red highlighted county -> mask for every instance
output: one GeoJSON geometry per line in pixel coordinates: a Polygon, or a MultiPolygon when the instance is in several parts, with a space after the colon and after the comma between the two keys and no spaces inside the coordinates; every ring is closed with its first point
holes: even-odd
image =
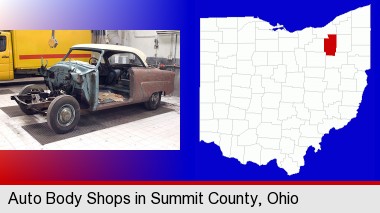
{"type": "Polygon", "coordinates": [[[325,38],[324,41],[324,52],[329,56],[335,56],[337,45],[337,35],[335,34],[328,34],[328,38],[325,38]]]}

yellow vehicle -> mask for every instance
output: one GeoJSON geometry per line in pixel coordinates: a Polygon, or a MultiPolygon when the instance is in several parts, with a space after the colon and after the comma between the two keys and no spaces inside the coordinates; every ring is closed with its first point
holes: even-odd
{"type": "MultiPolygon", "coordinates": [[[[91,43],[91,30],[12,30],[10,31],[0,31],[0,81],[8,80],[12,80],[16,77],[28,76],[37,74],[37,69],[41,67],[41,58],[43,58],[45,64],[48,60],[48,64],[53,65],[61,60],[73,45],[87,43],[91,43]]],[[[78,52],[69,56],[76,60],[88,61],[91,55],[86,52],[78,52]]]]}

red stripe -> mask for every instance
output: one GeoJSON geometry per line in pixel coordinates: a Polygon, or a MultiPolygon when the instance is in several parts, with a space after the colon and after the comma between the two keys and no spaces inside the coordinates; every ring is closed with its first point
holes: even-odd
{"type": "MultiPolygon", "coordinates": [[[[44,59],[49,58],[62,58],[67,54],[39,54],[37,55],[20,55],[19,58],[20,60],[33,59],[41,59],[42,56],[44,59]]],[[[69,58],[87,58],[91,57],[91,54],[70,54],[69,58]]]]}
{"type": "Polygon", "coordinates": [[[0,185],[380,185],[380,181],[22,181],[11,180],[7,181],[1,181],[0,185]]]}

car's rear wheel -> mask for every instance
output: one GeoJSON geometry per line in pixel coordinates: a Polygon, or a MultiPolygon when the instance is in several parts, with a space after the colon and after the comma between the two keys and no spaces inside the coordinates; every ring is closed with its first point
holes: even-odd
{"type": "Polygon", "coordinates": [[[149,110],[155,110],[159,107],[161,100],[161,92],[156,92],[152,94],[148,101],[145,102],[145,108],[149,110]]]}
{"type": "Polygon", "coordinates": [[[66,95],[62,95],[57,97],[53,100],[49,106],[47,113],[47,119],[49,127],[56,133],[61,134],[67,133],[73,130],[77,125],[79,121],[80,117],[80,106],[77,100],[72,96],[66,95]]]}
{"type": "MultiPolygon", "coordinates": [[[[31,84],[23,87],[19,93],[19,95],[24,95],[33,92],[44,92],[44,90],[41,86],[33,84],[31,84]]],[[[21,105],[19,104],[20,109],[26,114],[28,115],[32,115],[37,113],[37,112],[31,109],[27,109],[25,105],[21,105]]]]}

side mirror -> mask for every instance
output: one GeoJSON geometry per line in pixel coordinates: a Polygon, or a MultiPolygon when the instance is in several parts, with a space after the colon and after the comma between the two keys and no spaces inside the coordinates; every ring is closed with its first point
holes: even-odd
{"type": "Polygon", "coordinates": [[[46,62],[45,66],[44,64],[44,60],[42,56],[41,59],[41,67],[44,67],[46,70],[46,68],[48,64],[48,60],[45,60],[46,62]]]}
{"type": "Polygon", "coordinates": [[[44,63],[43,58],[42,56],[41,59],[41,68],[38,69],[38,73],[43,76],[46,74],[48,62],[46,59],[46,63],[44,66],[43,61],[44,63]]]}

